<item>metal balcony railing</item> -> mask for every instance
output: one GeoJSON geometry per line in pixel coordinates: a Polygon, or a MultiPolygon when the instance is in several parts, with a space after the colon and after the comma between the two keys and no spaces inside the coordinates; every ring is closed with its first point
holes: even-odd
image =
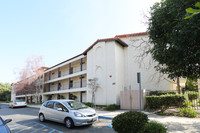
{"type": "Polygon", "coordinates": [[[65,90],[69,89],[69,85],[67,84],[63,84],[61,88],[59,89],[61,90],[65,90]]]}
{"type": "Polygon", "coordinates": [[[51,80],[58,78],[58,74],[54,74],[51,76],[51,80]]]}
{"type": "Polygon", "coordinates": [[[73,67],[73,73],[80,72],[81,70],[80,71],[81,67],[79,66],[75,67],[73,67]]]}
{"type": "Polygon", "coordinates": [[[82,80],[82,87],[86,87],[87,85],[87,81],[86,80],[82,80]]]}
{"type": "MultiPolygon", "coordinates": [[[[44,92],[59,91],[64,90],[68,90],[69,88],[69,84],[62,84],[60,88],[56,85],[50,87],[50,89],[47,88],[49,87],[45,87],[44,89],[44,92]]],[[[70,89],[81,88],[80,80],[78,81],[74,81],[71,85],[70,89]]],[[[84,80],[82,82],[82,87],[86,87],[87,86],[87,82],[88,81],[84,80]]]]}
{"type": "Polygon", "coordinates": [[[86,63],[82,65],[82,69],[83,71],[87,69],[87,64],[86,63]]]}
{"type": "Polygon", "coordinates": [[[54,87],[50,87],[50,91],[57,91],[58,89],[58,87],[56,86],[52,86],[54,87]]]}
{"type": "Polygon", "coordinates": [[[69,70],[64,70],[66,71],[61,72],[61,77],[64,76],[69,75],[69,70]]]}
{"type": "MultiPolygon", "coordinates": [[[[60,76],[61,77],[58,77],[58,74],[56,73],[52,75],[51,76],[50,80],[53,80],[54,79],[69,75],[69,69],[68,69],[64,71],[59,72],[61,73],[60,76]]],[[[73,74],[81,71],[81,66],[79,66],[73,67],[72,65],[71,72],[70,74],[73,74]]],[[[87,65],[85,62],[82,66],[82,71],[86,70],[87,69],[87,65]]],[[[45,76],[44,81],[46,81],[44,82],[49,81],[49,76],[45,76]]]]}

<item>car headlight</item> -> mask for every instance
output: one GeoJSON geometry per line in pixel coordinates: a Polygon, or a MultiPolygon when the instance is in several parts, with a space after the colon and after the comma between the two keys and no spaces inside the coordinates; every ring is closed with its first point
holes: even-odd
{"type": "Polygon", "coordinates": [[[86,117],[86,116],[78,112],[74,112],[74,115],[77,117],[86,117]]]}

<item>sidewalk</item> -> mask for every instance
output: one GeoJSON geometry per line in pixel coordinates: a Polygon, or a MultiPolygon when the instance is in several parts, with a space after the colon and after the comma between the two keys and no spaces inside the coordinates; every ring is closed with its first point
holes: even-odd
{"type": "Polygon", "coordinates": [[[36,108],[40,108],[41,105],[31,105],[27,104],[27,107],[36,108]]]}
{"type": "MultiPolygon", "coordinates": [[[[147,113],[149,112],[145,112],[141,111],[146,114],[147,114],[150,121],[155,121],[161,123],[165,126],[167,127],[167,129],[168,133],[200,133],[200,119],[198,118],[188,118],[184,117],[168,116],[160,116],[155,114],[147,113]]],[[[130,110],[120,110],[109,112],[111,111],[101,111],[97,110],[98,115],[100,116],[113,117],[121,113],[123,113],[130,110]]]]}
{"type": "MultiPolygon", "coordinates": [[[[150,121],[155,121],[161,123],[168,128],[167,129],[168,133],[200,133],[200,118],[188,118],[184,117],[168,116],[161,116],[154,114],[153,114],[146,112],[142,112],[146,114],[147,114],[150,121]]],[[[118,115],[119,114],[129,111],[130,110],[124,110],[108,111],[96,110],[96,111],[99,116],[108,117],[112,118],[118,115]]],[[[28,105],[28,107],[40,108],[40,105],[28,105]]]]}

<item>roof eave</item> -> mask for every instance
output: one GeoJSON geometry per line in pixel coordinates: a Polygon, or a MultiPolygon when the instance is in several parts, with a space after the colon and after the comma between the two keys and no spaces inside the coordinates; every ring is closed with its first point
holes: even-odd
{"type": "Polygon", "coordinates": [[[106,42],[111,41],[115,41],[121,45],[123,47],[128,47],[128,45],[123,41],[119,38],[115,38],[117,37],[113,38],[105,39],[100,39],[96,41],[87,49],[83,52],[83,55],[87,55],[87,52],[91,49],[92,49],[94,45],[95,45],[99,42],[105,41],[106,42]]]}

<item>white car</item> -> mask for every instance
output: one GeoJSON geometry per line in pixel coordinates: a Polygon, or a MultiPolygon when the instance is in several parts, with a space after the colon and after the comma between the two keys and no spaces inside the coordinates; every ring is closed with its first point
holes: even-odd
{"type": "Polygon", "coordinates": [[[98,117],[95,110],[94,109],[89,107],[82,103],[76,101],[70,100],[50,100],[45,102],[44,102],[40,108],[39,115],[39,120],[42,122],[46,120],[57,121],[55,122],[63,123],[65,124],[67,128],[71,128],[74,126],[90,125],[94,123],[94,122],[98,120],[98,117]]]}
{"type": "Polygon", "coordinates": [[[9,103],[9,107],[11,108],[18,107],[26,107],[27,106],[27,102],[26,102],[22,100],[14,100],[13,102],[9,103]]]}

